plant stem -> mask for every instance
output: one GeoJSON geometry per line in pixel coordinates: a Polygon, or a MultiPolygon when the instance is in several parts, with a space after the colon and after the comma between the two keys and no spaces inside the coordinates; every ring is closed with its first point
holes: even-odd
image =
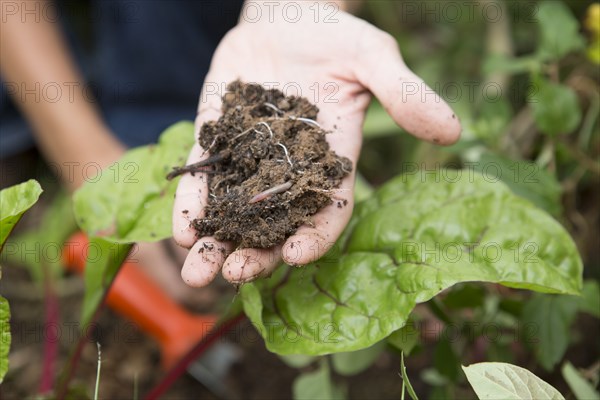
{"type": "MultiPolygon", "coordinates": [[[[80,332],[80,336],[77,342],[60,374],[54,391],[56,395],[55,398],[58,400],[64,400],[68,392],[69,384],[74,374],[82,354],[84,348],[87,343],[87,336],[80,332]]],[[[96,308],[91,314],[88,320],[83,320],[81,321],[82,328],[89,326],[95,321],[99,314],[105,299],[114,281],[114,277],[113,280],[109,282],[96,308]]],[[[121,258],[119,262],[122,265],[133,246],[133,244],[127,244],[128,248],[119,255],[121,258]]],[[[86,330],[86,335],[91,332],[86,330]]],[[[118,271],[114,273],[116,278],[118,271]]]]}
{"type": "Polygon", "coordinates": [[[172,385],[186,370],[190,363],[202,355],[206,351],[221,337],[245,318],[244,313],[240,313],[214,327],[200,342],[167,373],[164,377],[145,397],[148,400],[152,400],[157,399],[172,386],[172,385]]]}
{"type": "MultiPolygon", "coordinates": [[[[52,340],[45,334],[43,356],[42,375],[41,375],[39,391],[43,394],[50,391],[53,387],[55,378],[54,374],[56,361],[58,354],[58,341],[52,340]]],[[[50,271],[48,266],[44,265],[43,271],[45,276],[44,282],[45,304],[45,326],[58,326],[59,321],[59,304],[54,289],[50,271]]]]}

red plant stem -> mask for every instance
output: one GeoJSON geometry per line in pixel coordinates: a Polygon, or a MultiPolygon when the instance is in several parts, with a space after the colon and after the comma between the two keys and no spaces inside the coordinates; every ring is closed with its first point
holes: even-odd
{"type": "MultiPolygon", "coordinates": [[[[55,400],[64,400],[68,392],[70,382],[73,377],[84,348],[88,341],[88,335],[81,334],[74,349],[71,353],[69,358],[66,364],[62,370],[56,385],[55,392],[55,400]]],[[[113,280],[108,284],[102,295],[102,298],[96,309],[86,324],[93,325],[105,303],[106,298],[119,271],[116,271],[113,280]]],[[[120,269],[127,256],[126,254],[121,261],[120,269]]],[[[130,245],[128,253],[130,252],[133,245],[130,245]]],[[[95,327],[91,326],[92,331],[95,327]]],[[[89,334],[91,331],[85,331],[89,334]]]]}
{"type": "Polygon", "coordinates": [[[245,319],[245,315],[240,313],[216,326],[202,339],[172,368],[168,372],[162,379],[145,397],[146,400],[153,400],[157,399],[168,390],[187,369],[189,365],[211,347],[217,340],[223,336],[240,322],[245,319]]]}
{"type": "Polygon", "coordinates": [[[44,342],[42,372],[40,381],[39,392],[43,394],[50,391],[54,387],[55,373],[55,364],[57,359],[59,342],[58,331],[56,338],[52,334],[52,327],[59,328],[59,304],[53,285],[51,278],[49,277],[50,272],[44,267],[44,300],[45,306],[44,329],[46,333],[44,336],[44,342]]]}
{"type": "MultiPolygon", "coordinates": [[[[64,400],[68,392],[69,384],[76,370],[84,348],[88,341],[88,335],[91,335],[95,326],[93,323],[97,318],[104,304],[104,299],[103,299],[99,306],[96,310],[89,322],[91,327],[89,331],[87,331],[87,335],[81,335],[64,368],[60,376],[55,390],[56,396],[56,400],[64,400]]],[[[105,298],[109,290],[106,290],[103,298],[105,298]]]]}

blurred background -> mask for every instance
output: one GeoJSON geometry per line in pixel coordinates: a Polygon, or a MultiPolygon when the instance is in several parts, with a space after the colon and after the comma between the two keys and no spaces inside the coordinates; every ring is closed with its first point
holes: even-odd
{"type": "MultiPolygon", "coordinates": [[[[600,127],[600,3],[588,1],[422,1],[378,0],[352,4],[357,14],[397,38],[406,63],[451,105],[463,123],[462,139],[446,149],[418,141],[398,128],[376,101],[371,105],[364,128],[364,145],[358,167],[361,175],[357,196],[361,197],[362,188],[380,185],[399,173],[444,167],[470,168],[507,184],[513,191],[551,214],[569,230],[584,260],[585,289],[593,301],[586,306],[494,285],[458,285],[440,298],[439,307],[418,307],[413,314],[421,329],[408,353],[406,364],[414,387],[421,398],[476,398],[459,370],[461,364],[479,361],[503,361],[522,365],[574,399],[559,369],[566,359],[597,385],[600,368],[600,335],[598,284],[600,277],[600,127]],[[463,332],[474,327],[476,321],[495,321],[500,332],[492,339],[476,329],[456,344],[440,333],[450,324],[463,332]],[[523,332],[521,328],[546,306],[568,310],[546,322],[541,332],[523,332]]],[[[11,163],[3,164],[3,183],[8,184],[34,176],[49,194],[23,220],[12,242],[31,250],[24,263],[5,257],[1,289],[13,308],[11,370],[0,390],[4,398],[15,399],[33,395],[42,374],[43,347],[48,334],[44,325],[43,267],[45,256],[36,255],[36,244],[63,240],[74,228],[67,197],[59,189],[58,179],[35,150],[14,154],[11,163]]],[[[158,346],[131,324],[105,308],[98,319],[99,328],[90,341],[102,340],[104,361],[100,392],[107,398],[132,398],[152,387],[160,378],[158,346]]],[[[241,398],[290,398],[298,370],[268,351],[249,325],[227,339],[243,352],[223,380],[241,398]]],[[[399,350],[390,342],[370,367],[350,378],[334,372],[334,379],[350,398],[400,398],[399,350]]],[[[56,272],[56,292],[63,321],[77,321],[84,288],[78,277],[56,272]]],[[[227,306],[236,292],[226,284],[206,288],[193,311],[219,310],[227,306]]],[[[84,394],[95,386],[97,348],[87,345],[75,379],[84,394]]],[[[182,377],[168,393],[168,398],[217,398],[214,393],[189,377],[182,377]]],[[[86,2],[72,3],[73,28],[86,38],[86,2]]],[[[74,340],[63,333],[58,340],[58,365],[66,360],[74,340]]]]}

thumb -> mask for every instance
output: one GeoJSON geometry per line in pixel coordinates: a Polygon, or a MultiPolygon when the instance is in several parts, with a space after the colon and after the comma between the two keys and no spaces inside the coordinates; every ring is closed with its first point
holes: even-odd
{"type": "Polygon", "coordinates": [[[457,141],[460,137],[461,125],[457,117],[447,103],[406,66],[402,58],[395,39],[388,34],[373,28],[373,33],[363,36],[364,40],[359,48],[362,54],[357,65],[356,75],[360,83],[373,93],[396,123],[413,135],[418,138],[439,144],[449,145],[457,141]]]}

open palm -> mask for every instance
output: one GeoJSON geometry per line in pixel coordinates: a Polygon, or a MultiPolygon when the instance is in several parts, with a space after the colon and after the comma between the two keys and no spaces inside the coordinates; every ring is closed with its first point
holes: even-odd
{"type": "MultiPolygon", "coordinates": [[[[203,122],[219,118],[221,103],[216,87],[221,93],[226,84],[236,79],[275,87],[291,95],[301,95],[316,103],[320,110],[318,121],[324,129],[331,131],[327,138],[332,150],[356,163],[361,149],[363,119],[372,94],[377,97],[394,120],[407,131],[419,138],[441,144],[453,144],[460,136],[460,123],[446,103],[442,100],[405,66],[394,38],[364,21],[340,11],[332,19],[315,21],[314,14],[305,8],[303,17],[294,22],[277,15],[270,22],[266,17],[256,22],[242,21],[226,35],[216,50],[201,96],[195,130],[197,135],[203,122]]],[[[269,249],[235,249],[236,244],[219,242],[212,237],[197,238],[195,229],[189,225],[192,219],[200,217],[208,200],[207,178],[201,174],[183,175],[178,186],[173,213],[173,233],[177,244],[190,249],[182,270],[182,277],[190,286],[205,286],[213,280],[221,269],[224,277],[232,283],[241,283],[270,274],[283,261],[291,265],[303,265],[318,259],[333,245],[349,221],[352,212],[355,171],[343,180],[336,197],[348,201],[348,207],[339,208],[332,204],[314,215],[312,226],[303,226],[283,244],[269,249]],[[198,252],[207,242],[224,251],[198,252]]],[[[197,143],[191,151],[187,164],[193,163],[209,156],[197,143]]]]}

